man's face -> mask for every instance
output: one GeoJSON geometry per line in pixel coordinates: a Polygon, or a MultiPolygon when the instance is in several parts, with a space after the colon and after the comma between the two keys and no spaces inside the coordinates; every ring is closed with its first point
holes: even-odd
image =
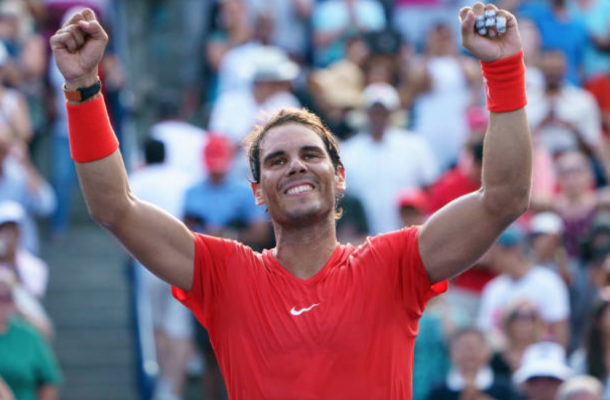
{"type": "Polygon", "coordinates": [[[268,130],[262,142],[260,151],[261,169],[260,183],[252,185],[258,205],[265,204],[272,219],[282,226],[297,226],[308,225],[328,218],[330,213],[334,215],[336,192],[345,188],[345,178],[343,170],[335,173],[333,164],[322,140],[318,134],[306,126],[298,124],[288,124],[268,130]]]}
{"type": "Polygon", "coordinates": [[[369,121],[370,126],[372,131],[384,130],[388,126],[391,114],[391,112],[384,106],[378,103],[371,106],[368,111],[369,121]]]}
{"type": "Polygon", "coordinates": [[[561,380],[550,377],[535,377],[526,381],[523,387],[527,400],[554,400],[558,389],[562,382],[561,380]]]}
{"type": "Polygon", "coordinates": [[[487,345],[480,335],[472,332],[463,334],[452,343],[450,350],[452,362],[461,373],[471,372],[475,372],[484,367],[488,363],[490,355],[490,351],[487,345]]]}
{"type": "Polygon", "coordinates": [[[549,89],[556,89],[561,87],[565,74],[566,64],[564,55],[558,51],[552,51],[544,54],[542,58],[542,71],[544,75],[546,84],[549,89]]]}
{"type": "Polygon", "coordinates": [[[558,182],[562,190],[569,196],[576,196],[580,194],[585,193],[591,189],[593,185],[593,175],[586,159],[581,154],[572,152],[563,155],[556,161],[558,182]]]}

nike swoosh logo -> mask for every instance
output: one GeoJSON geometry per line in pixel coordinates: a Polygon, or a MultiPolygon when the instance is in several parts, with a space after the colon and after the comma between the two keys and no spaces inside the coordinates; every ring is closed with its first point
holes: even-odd
{"type": "Polygon", "coordinates": [[[301,310],[296,310],[294,306],[290,311],[291,314],[295,316],[301,315],[303,313],[309,311],[314,308],[314,307],[319,305],[319,303],[317,303],[307,308],[299,309],[301,310]]]}

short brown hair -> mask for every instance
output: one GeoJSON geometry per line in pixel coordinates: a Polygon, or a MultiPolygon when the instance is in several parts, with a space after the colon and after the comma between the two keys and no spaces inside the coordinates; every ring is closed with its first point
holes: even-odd
{"type": "Polygon", "coordinates": [[[303,125],[311,129],[318,134],[323,141],[336,171],[343,165],[340,159],[338,142],[334,136],[330,131],[323,123],[319,117],[306,109],[283,108],[265,124],[258,126],[244,138],[242,144],[247,154],[254,183],[260,183],[260,174],[261,170],[260,161],[260,146],[267,132],[273,128],[293,123],[303,125]]]}

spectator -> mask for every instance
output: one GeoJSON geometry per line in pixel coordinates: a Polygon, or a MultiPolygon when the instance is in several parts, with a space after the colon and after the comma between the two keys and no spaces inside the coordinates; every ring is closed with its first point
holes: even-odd
{"type": "MultiPolygon", "coordinates": [[[[521,1],[516,13],[519,18],[526,18],[535,21],[541,36],[543,49],[557,49],[565,56],[565,78],[573,85],[580,86],[582,82],[582,66],[585,48],[588,44],[588,35],[585,25],[582,20],[575,18],[568,13],[568,0],[552,0],[550,1],[521,1]]],[[[532,104],[531,100],[527,103],[532,104]]]]}
{"type": "Polygon", "coordinates": [[[34,216],[49,216],[54,210],[56,205],[54,192],[50,186],[38,172],[30,159],[25,144],[13,141],[9,128],[5,125],[0,123],[0,202],[10,200],[18,203],[26,210],[26,217],[23,221],[22,242],[23,247],[34,254],[38,253],[38,237],[37,228],[33,219],[34,216]]]}
{"type": "Polygon", "coordinates": [[[600,197],[594,186],[594,179],[589,160],[584,154],[576,151],[570,151],[559,156],[556,160],[556,171],[558,179],[559,192],[555,197],[552,208],[562,219],[564,224],[563,239],[565,247],[570,257],[577,258],[581,256],[580,239],[590,229],[600,202],[600,197]]]}
{"type": "Polygon", "coordinates": [[[525,350],[531,345],[538,342],[543,338],[544,332],[544,325],[538,310],[535,305],[526,300],[522,300],[510,305],[503,316],[502,321],[502,327],[504,340],[500,348],[492,357],[490,365],[496,375],[510,379],[515,371],[520,367],[525,350]]]}
{"type": "Polygon", "coordinates": [[[206,131],[184,120],[181,116],[181,111],[180,102],[176,93],[171,92],[163,93],[158,93],[161,98],[157,104],[157,112],[156,110],[157,121],[150,129],[150,138],[163,142],[165,156],[164,163],[168,166],[181,170],[183,174],[187,174],[193,179],[199,179],[205,176],[205,171],[202,167],[201,150],[207,142],[206,131]]]}
{"type": "Polygon", "coordinates": [[[588,376],[582,375],[573,377],[564,382],[559,388],[555,400],[602,400],[603,386],[598,379],[588,376]]]}
{"type": "MultiPolygon", "coordinates": [[[[142,288],[151,305],[152,318],[155,331],[155,342],[160,372],[154,394],[160,398],[182,398],[187,364],[193,354],[193,324],[190,313],[174,299],[169,286],[137,263],[137,272],[141,278],[142,288]]],[[[130,175],[130,186],[133,193],[139,198],[161,208],[177,218],[182,218],[185,192],[192,182],[191,177],[178,168],[165,163],[165,147],[162,141],[150,139],[145,144],[145,152],[146,166],[130,175]]]]}
{"type": "Polygon", "coordinates": [[[364,32],[383,30],[386,26],[385,12],[382,5],[377,0],[329,0],[315,4],[313,12],[313,18],[312,22],[315,47],[314,57],[316,66],[323,67],[329,65],[345,56],[346,39],[364,32]]]}
{"type": "Polygon", "coordinates": [[[551,342],[539,342],[528,347],[524,354],[521,366],[515,373],[513,379],[516,384],[520,386],[526,400],[554,400],[560,386],[565,381],[571,376],[572,370],[566,365],[565,356],[565,351],[559,344],[551,342]]]}
{"type": "Polygon", "coordinates": [[[309,77],[308,90],[312,98],[313,103],[311,108],[318,114],[337,138],[345,140],[352,136],[354,129],[347,121],[350,113],[362,106],[362,94],[364,87],[364,75],[360,67],[355,63],[348,60],[344,60],[335,63],[327,68],[312,72],[309,77]]]}
{"type": "Polygon", "coordinates": [[[285,107],[293,107],[300,108],[300,103],[291,92],[291,81],[295,79],[299,72],[299,66],[289,60],[284,52],[277,48],[271,47],[261,47],[256,53],[256,58],[253,62],[252,80],[253,82],[252,89],[234,90],[221,94],[214,106],[210,118],[209,129],[214,132],[221,132],[226,135],[235,143],[240,143],[243,138],[256,124],[260,123],[265,113],[271,113],[285,107]]]}
{"type": "Polygon", "coordinates": [[[497,269],[501,275],[493,279],[485,286],[481,298],[481,304],[478,319],[478,326],[483,330],[491,334],[494,341],[501,342],[501,319],[509,305],[521,300],[527,300],[534,304],[540,312],[550,338],[564,346],[568,346],[569,334],[569,301],[567,287],[558,275],[548,269],[533,264],[527,255],[526,241],[525,234],[517,225],[513,225],[502,233],[491,251],[493,269],[497,269]]]}
{"type": "Polygon", "coordinates": [[[582,347],[574,353],[571,359],[571,363],[576,372],[590,375],[604,383],[604,386],[608,387],[610,372],[610,365],[607,358],[610,354],[610,345],[609,341],[610,335],[610,289],[606,287],[599,292],[599,296],[596,300],[589,314],[588,329],[585,340],[582,347]]]}
{"type": "Polygon", "coordinates": [[[273,23],[273,29],[271,35],[270,44],[282,48],[292,58],[301,62],[306,61],[307,53],[311,46],[309,34],[310,22],[314,6],[315,0],[249,0],[257,14],[263,14],[270,15],[273,23]]]}
{"type": "Polygon", "coordinates": [[[405,189],[398,194],[398,204],[400,211],[400,215],[402,223],[402,226],[407,227],[412,226],[421,225],[425,222],[427,202],[428,202],[427,196],[423,190],[419,189],[405,189]]]}
{"type": "Polygon", "coordinates": [[[429,395],[428,400],[486,399],[491,398],[498,400],[507,400],[512,399],[513,393],[510,382],[494,375],[489,363],[491,352],[485,336],[482,332],[474,328],[465,328],[456,332],[450,341],[450,351],[452,366],[446,378],[444,383],[433,389],[429,395]]]}
{"type": "Polygon", "coordinates": [[[582,70],[585,81],[601,73],[604,73],[610,69],[610,54],[607,53],[610,48],[610,1],[606,0],[580,0],[568,2],[568,15],[574,19],[582,21],[585,27],[588,37],[583,50],[583,61],[582,70]]]}
{"type": "Polygon", "coordinates": [[[426,142],[415,134],[390,126],[391,116],[399,107],[399,99],[397,91],[389,84],[377,83],[368,86],[364,92],[364,99],[368,114],[368,124],[369,132],[362,132],[344,142],[342,148],[342,159],[346,169],[350,172],[348,190],[362,200],[371,229],[371,234],[387,232],[400,228],[400,216],[395,201],[401,189],[424,187],[433,183],[438,173],[438,165],[426,142]]]}
{"type": "Polygon", "coordinates": [[[252,192],[249,188],[228,175],[234,159],[234,147],[228,138],[220,136],[211,136],[204,149],[205,165],[209,176],[188,189],[185,196],[184,213],[185,222],[192,230],[210,235],[224,237],[231,237],[251,246],[260,247],[266,244],[268,237],[268,223],[264,211],[256,206],[252,192]]]}
{"type": "Polygon", "coordinates": [[[565,83],[566,62],[565,57],[559,50],[543,52],[541,60],[541,68],[544,75],[546,84],[543,90],[532,89],[528,93],[528,101],[527,112],[534,140],[538,141],[554,155],[559,152],[579,149],[590,156],[595,155],[600,138],[601,130],[599,109],[592,95],[584,90],[565,83]]]}
{"type": "Polygon", "coordinates": [[[572,272],[573,265],[570,261],[563,245],[562,237],[564,228],[562,219],[557,214],[550,212],[545,212],[534,215],[531,221],[530,234],[529,240],[532,251],[532,260],[534,264],[549,268],[558,274],[565,281],[566,285],[571,286],[573,270],[572,272]]]}
{"type": "Polygon", "coordinates": [[[479,103],[481,83],[480,69],[474,59],[460,55],[451,28],[447,25],[439,24],[434,26],[428,31],[426,49],[421,59],[412,66],[407,77],[404,104],[408,107],[413,105],[413,130],[427,141],[438,161],[442,172],[454,166],[468,137],[467,109],[471,106],[479,103]]]}
{"type": "Polygon", "coordinates": [[[219,69],[223,58],[228,51],[233,48],[250,41],[253,36],[253,29],[247,4],[244,0],[221,0],[217,2],[219,6],[219,16],[218,14],[219,26],[209,35],[206,47],[206,59],[212,71],[217,72],[219,69]]]}
{"type": "Polygon", "coordinates": [[[0,355],[0,374],[14,394],[16,399],[23,400],[58,400],[58,386],[61,381],[61,374],[51,349],[39,333],[26,323],[14,316],[15,308],[13,285],[3,278],[0,282],[0,355]]]}
{"type": "Polygon", "coordinates": [[[404,40],[409,42],[418,49],[422,49],[425,47],[426,33],[430,26],[440,22],[447,24],[452,23],[451,29],[455,32],[459,31],[454,16],[457,14],[458,2],[442,0],[394,0],[395,8],[393,15],[393,26],[401,33],[404,40]]]}
{"type": "Polygon", "coordinates": [[[20,244],[20,240],[22,233],[22,224],[26,216],[23,207],[18,203],[11,201],[0,202],[0,268],[7,268],[15,272],[24,288],[27,292],[39,300],[43,298],[46,291],[48,280],[48,268],[45,262],[24,249],[20,244]]]}

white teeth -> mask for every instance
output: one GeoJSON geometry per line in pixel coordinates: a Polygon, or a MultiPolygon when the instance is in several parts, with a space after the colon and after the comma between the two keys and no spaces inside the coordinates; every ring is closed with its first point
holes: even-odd
{"type": "Polygon", "coordinates": [[[309,191],[313,190],[313,187],[309,185],[301,185],[288,190],[287,194],[291,195],[309,191]]]}

